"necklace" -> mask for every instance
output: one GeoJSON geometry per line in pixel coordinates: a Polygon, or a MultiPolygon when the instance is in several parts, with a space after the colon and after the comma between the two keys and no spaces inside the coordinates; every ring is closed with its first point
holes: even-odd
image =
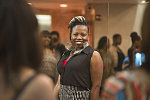
{"type": "Polygon", "coordinates": [[[83,48],[79,50],[71,50],[70,55],[71,56],[78,54],[80,54],[88,45],[87,41],[83,46],[83,48]]]}

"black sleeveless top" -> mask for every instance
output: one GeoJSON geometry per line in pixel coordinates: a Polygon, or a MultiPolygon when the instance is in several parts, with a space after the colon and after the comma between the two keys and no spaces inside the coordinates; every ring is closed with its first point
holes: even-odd
{"type": "Polygon", "coordinates": [[[60,75],[60,83],[63,85],[69,85],[81,87],[91,89],[91,85],[90,68],[90,64],[92,55],[94,51],[94,49],[89,46],[88,46],[82,51],[80,52],[82,53],[73,56],[69,59],[64,68],[63,65],[63,61],[67,59],[69,56],[71,51],[66,51],[58,63],[58,64],[57,68],[60,75]]]}
{"type": "Polygon", "coordinates": [[[116,68],[116,71],[122,71],[122,63],[125,57],[123,53],[124,52],[117,52],[118,56],[118,64],[116,68]]]}

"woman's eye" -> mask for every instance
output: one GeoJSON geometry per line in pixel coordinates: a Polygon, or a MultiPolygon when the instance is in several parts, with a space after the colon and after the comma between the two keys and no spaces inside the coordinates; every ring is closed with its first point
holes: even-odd
{"type": "Polygon", "coordinates": [[[79,34],[74,34],[72,35],[77,36],[79,34]]]}
{"type": "Polygon", "coordinates": [[[86,36],[88,34],[82,33],[81,32],[81,36],[86,36]]]}

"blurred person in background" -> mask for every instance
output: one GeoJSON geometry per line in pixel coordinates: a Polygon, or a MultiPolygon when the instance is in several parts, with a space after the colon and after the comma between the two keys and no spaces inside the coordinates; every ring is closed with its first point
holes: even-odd
{"type": "Polygon", "coordinates": [[[43,58],[40,69],[39,71],[43,73],[48,75],[49,77],[53,79],[54,83],[58,82],[57,81],[58,74],[57,69],[57,61],[55,56],[55,52],[50,49],[51,36],[49,32],[50,31],[45,30],[41,32],[42,39],[43,43],[44,50],[43,51],[43,58]]]}
{"type": "Polygon", "coordinates": [[[124,53],[122,51],[119,47],[120,44],[121,46],[121,40],[122,42],[121,35],[119,34],[114,34],[113,37],[113,43],[110,47],[110,49],[109,49],[112,56],[114,60],[114,68],[115,72],[122,71],[122,64],[125,57],[124,53]]]}
{"type": "Polygon", "coordinates": [[[58,63],[58,67],[57,68],[60,75],[60,80],[57,81],[60,82],[59,100],[99,100],[99,90],[100,88],[103,71],[103,63],[100,54],[96,51],[90,46],[88,44],[89,31],[89,27],[87,22],[83,16],[76,16],[71,20],[69,24],[70,32],[70,40],[72,44],[68,51],[66,51],[58,63]]]}
{"type": "Polygon", "coordinates": [[[141,40],[140,36],[138,36],[137,32],[132,32],[130,36],[131,37],[132,45],[128,50],[129,62],[128,68],[130,68],[134,66],[134,61],[133,61],[135,56],[133,54],[136,52],[134,51],[139,51],[140,53],[141,49],[140,51],[141,47],[141,40]]]}
{"type": "Polygon", "coordinates": [[[113,63],[113,59],[109,51],[109,47],[110,45],[109,40],[106,36],[102,36],[104,37],[101,37],[98,43],[97,49],[96,49],[100,54],[102,58],[103,62],[103,67],[104,65],[103,70],[103,74],[101,86],[101,90],[100,93],[102,91],[104,82],[107,78],[113,74],[114,72],[113,65],[114,67],[113,63]]]}
{"type": "Polygon", "coordinates": [[[42,58],[42,50],[40,42],[40,37],[38,33],[38,23],[35,14],[32,9],[30,5],[24,0],[0,0],[0,100],[54,100],[53,91],[53,85],[54,85],[51,79],[47,76],[36,72],[38,69],[40,65],[42,58]]]}
{"type": "Polygon", "coordinates": [[[105,84],[104,90],[102,94],[103,95],[103,99],[101,100],[150,100],[150,79],[149,81],[150,75],[150,48],[149,44],[150,34],[150,27],[149,29],[150,23],[150,4],[148,4],[145,10],[142,26],[141,33],[142,38],[141,45],[141,50],[145,55],[145,62],[138,68],[131,71],[125,71],[117,73],[116,76],[113,76],[108,79],[105,84]]]}
{"type": "Polygon", "coordinates": [[[60,42],[60,36],[58,32],[57,31],[54,31],[50,32],[51,37],[50,48],[50,49],[55,51],[56,57],[58,61],[62,56],[63,54],[66,50],[65,46],[61,43],[60,42]]]}

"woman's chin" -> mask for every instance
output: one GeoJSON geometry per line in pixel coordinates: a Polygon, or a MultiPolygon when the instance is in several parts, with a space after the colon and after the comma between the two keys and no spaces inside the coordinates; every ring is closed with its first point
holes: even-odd
{"type": "Polygon", "coordinates": [[[76,48],[78,48],[82,49],[83,48],[83,44],[76,44],[76,48]]]}

